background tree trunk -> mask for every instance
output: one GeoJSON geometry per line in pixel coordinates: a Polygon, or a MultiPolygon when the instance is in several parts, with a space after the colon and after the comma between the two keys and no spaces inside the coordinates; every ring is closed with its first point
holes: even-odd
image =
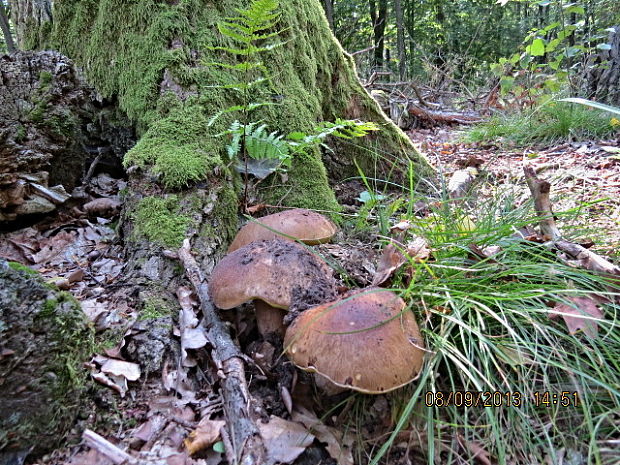
{"type": "Polygon", "coordinates": [[[9,0],[11,18],[15,27],[18,45],[21,50],[27,50],[41,47],[49,35],[52,23],[52,0],[9,0]]]}
{"type": "MultiPolygon", "coordinates": [[[[234,118],[221,118],[211,127],[207,121],[221,110],[237,103],[235,95],[223,87],[223,70],[211,64],[222,60],[224,54],[212,48],[233,45],[217,31],[217,24],[248,3],[230,0],[209,4],[196,0],[165,2],[150,0],[129,3],[118,0],[55,2],[48,16],[44,1],[18,0],[13,4],[20,44],[58,49],[75,60],[102,96],[115,100],[135,125],[140,139],[124,158],[130,176],[121,225],[129,266],[133,267],[127,278],[140,286],[136,289],[141,301],[150,294],[169,295],[182,280],[175,261],[162,254],[162,248],[177,249],[184,237],[190,237],[201,268],[207,276],[237,231],[239,198],[243,182],[227,163],[224,138],[218,136],[234,118]],[[45,16],[54,21],[40,22],[45,16]]],[[[275,104],[257,110],[255,117],[281,133],[312,130],[317,121],[332,121],[339,117],[377,122],[382,131],[357,141],[329,141],[334,150],[321,154],[318,150],[295,156],[292,167],[284,176],[274,175],[259,184],[252,200],[280,206],[335,210],[339,209],[328,181],[359,175],[358,168],[373,177],[394,180],[401,176],[410,162],[420,180],[433,173],[427,162],[414,148],[410,141],[384,114],[360,84],[355,74],[353,62],[332,36],[320,1],[295,0],[280,3],[283,46],[273,50],[263,59],[269,69],[275,104]]],[[[384,28],[386,0],[382,0],[381,23],[384,28]]]]}
{"type": "Polygon", "coordinates": [[[610,33],[608,44],[612,47],[608,50],[599,52],[590,62],[589,71],[587,78],[588,86],[588,95],[598,101],[605,102],[615,105],[620,105],[620,26],[615,26],[615,33],[610,33]]]}
{"type": "Polygon", "coordinates": [[[3,3],[0,3],[0,28],[4,36],[7,50],[10,53],[17,51],[11,32],[8,17],[3,3]]]}
{"type": "Polygon", "coordinates": [[[387,0],[379,0],[378,3],[374,0],[369,0],[370,15],[373,28],[374,50],[374,59],[373,65],[375,68],[379,68],[383,67],[384,57],[384,35],[387,19],[387,0]]]}
{"type": "Polygon", "coordinates": [[[405,35],[403,12],[401,0],[394,0],[394,8],[397,31],[397,54],[399,62],[398,68],[399,70],[399,78],[402,82],[406,79],[407,67],[407,61],[405,45],[405,35]]]}
{"type": "Polygon", "coordinates": [[[334,1],[332,0],[323,0],[323,4],[327,20],[332,31],[334,30],[334,1]]]}

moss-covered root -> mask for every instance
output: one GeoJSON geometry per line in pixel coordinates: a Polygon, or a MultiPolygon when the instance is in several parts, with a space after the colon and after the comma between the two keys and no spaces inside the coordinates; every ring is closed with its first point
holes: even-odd
{"type": "Polygon", "coordinates": [[[39,455],[51,449],[65,438],[79,412],[85,408],[84,388],[88,374],[82,365],[92,354],[94,343],[94,332],[86,320],[78,302],[67,293],[51,290],[37,273],[14,264],[10,265],[0,259],[0,349],[0,378],[2,382],[0,400],[0,450],[27,449],[33,447],[32,455],[39,455]]]}

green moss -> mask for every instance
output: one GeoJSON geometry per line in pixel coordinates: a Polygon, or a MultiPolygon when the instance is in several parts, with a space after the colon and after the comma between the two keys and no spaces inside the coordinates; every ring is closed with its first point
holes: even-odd
{"type": "Polygon", "coordinates": [[[40,316],[50,318],[52,322],[49,330],[53,332],[56,341],[64,346],[62,353],[55,362],[55,368],[53,372],[59,377],[60,382],[57,388],[58,395],[64,395],[72,389],[81,388],[85,382],[86,378],[82,365],[84,358],[94,350],[94,333],[91,326],[87,323],[78,301],[69,292],[58,292],[56,299],[47,300],[43,311],[40,316]],[[55,311],[50,311],[52,303],[56,303],[55,311]]]}
{"type": "Polygon", "coordinates": [[[218,140],[208,136],[207,120],[204,114],[204,110],[199,106],[192,106],[179,108],[167,117],[153,124],[134,147],[126,155],[124,161],[125,166],[137,166],[141,168],[151,168],[154,173],[161,176],[162,183],[168,188],[178,188],[186,186],[191,182],[203,180],[209,172],[222,163],[218,153],[220,149],[218,140]]]}
{"type": "Polygon", "coordinates": [[[331,189],[324,187],[328,185],[327,174],[324,167],[316,153],[302,153],[295,156],[292,168],[286,175],[286,182],[282,182],[277,176],[261,191],[267,203],[276,204],[293,205],[297,207],[338,212],[340,208],[331,189]]]}
{"type": "Polygon", "coordinates": [[[39,75],[39,80],[41,85],[43,85],[47,86],[51,84],[53,76],[51,72],[45,71],[41,71],[39,75]]]}
{"type": "Polygon", "coordinates": [[[238,198],[236,190],[230,186],[220,186],[216,200],[205,207],[212,210],[211,219],[211,223],[205,223],[201,225],[200,236],[211,238],[217,237],[225,244],[231,242],[237,233],[238,229],[238,198]]]}
{"type": "Polygon", "coordinates": [[[151,241],[165,246],[174,247],[180,247],[190,222],[190,217],[179,214],[179,207],[177,197],[173,195],[166,198],[148,197],[141,200],[136,207],[133,216],[135,224],[135,229],[134,234],[138,237],[142,236],[151,241]]]}
{"type": "Polygon", "coordinates": [[[48,22],[44,22],[39,25],[36,20],[29,18],[23,28],[24,33],[24,37],[21,38],[21,43],[23,48],[28,50],[35,49],[49,49],[50,37],[52,30],[52,24],[48,22]]]}
{"type": "Polygon", "coordinates": [[[171,315],[173,310],[172,306],[163,299],[158,297],[147,297],[144,302],[144,304],[139,316],[139,320],[154,319],[165,317],[171,315]]]}
{"type": "Polygon", "coordinates": [[[10,261],[9,263],[8,261],[8,266],[12,269],[18,271],[20,271],[32,276],[39,276],[39,273],[31,268],[27,266],[17,262],[14,262],[10,261]]]}

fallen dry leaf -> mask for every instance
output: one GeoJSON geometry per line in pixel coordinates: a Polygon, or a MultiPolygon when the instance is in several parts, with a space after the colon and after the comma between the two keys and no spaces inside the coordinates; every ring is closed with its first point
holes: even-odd
{"type": "Polygon", "coordinates": [[[401,251],[392,243],[386,246],[379,260],[376,273],[373,279],[372,284],[373,286],[377,286],[387,281],[397,269],[399,269],[407,260],[401,251]]]}
{"type": "Polygon", "coordinates": [[[135,381],[139,379],[140,375],[140,367],[138,364],[114,359],[107,359],[101,367],[101,371],[104,373],[115,376],[121,376],[125,378],[130,381],[135,381]]]}
{"type": "Polygon", "coordinates": [[[121,204],[118,200],[111,198],[97,198],[83,205],[83,208],[85,212],[91,215],[102,216],[113,216],[117,213],[121,206],[121,204]]]}
{"type": "Polygon", "coordinates": [[[566,324],[570,334],[574,334],[581,330],[585,334],[594,339],[598,333],[598,323],[591,318],[600,319],[604,317],[595,300],[589,297],[571,297],[567,299],[571,304],[560,302],[556,303],[553,310],[549,314],[549,318],[554,319],[561,315],[566,324]]]}
{"type": "Polygon", "coordinates": [[[64,256],[68,245],[75,242],[75,232],[62,231],[52,237],[46,238],[40,241],[41,250],[32,256],[33,261],[38,265],[61,264],[66,260],[60,254],[64,256]]]}
{"type": "Polygon", "coordinates": [[[277,463],[291,463],[313,442],[315,437],[300,423],[288,421],[278,417],[271,416],[268,423],[259,423],[258,425],[267,453],[266,465],[273,465],[277,463]]]}
{"type": "Polygon", "coordinates": [[[179,287],[177,290],[177,295],[181,308],[179,318],[182,358],[182,364],[186,367],[192,367],[196,365],[196,361],[192,358],[188,356],[187,349],[198,349],[203,347],[208,343],[205,330],[199,323],[194,311],[194,305],[197,304],[192,297],[192,293],[190,289],[186,287],[179,287]]]}
{"type": "Polygon", "coordinates": [[[345,433],[335,428],[328,427],[317,418],[315,414],[307,410],[300,405],[296,405],[291,416],[293,420],[303,424],[321,442],[326,444],[326,450],[338,465],[354,465],[352,451],[352,447],[354,440],[350,433],[345,433]]]}
{"type": "MultiPolygon", "coordinates": [[[[402,266],[409,260],[401,251],[403,247],[391,242],[384,250],[380,258],[375,275],[372,282],[372,286],[378,286],[386,281],[402,266]]],[[[431,251],[426,240],[419,236],[414,236],[414,239],[408,242],[404,248],[404,250],[408,257],[418,262],[428,259],[431,255],[431,251]]]]}
{"type": "Polygon", "coordinates": [[[475,460],[475,462],[484,465],[494,465],[490,458],[489,454],[483,446],[479,443],[475,441],[469,441],[465,439],[462,435],[458,434],[457,437],[458,441],[462,448],[468,451],[471,455],[471,459],[475,460]]]}
{"type": "Polygon", "coordinates": [[[209,447],[219,440],[221,429],[225,426],[225,421],[221,420],[211,420],[207,418],[203,418],[199,423],[194,431],[191,432],[184,442],[186,448],[189,454],[192,455],[209,447]]]}

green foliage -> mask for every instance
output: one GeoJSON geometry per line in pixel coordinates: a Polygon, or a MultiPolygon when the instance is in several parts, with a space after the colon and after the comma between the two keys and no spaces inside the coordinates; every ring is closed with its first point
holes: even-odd
{"type": "Polygon", "coordinates": [[[176,196],[169,196],[166,198],[148,197],[141,199],[132,215],[135,224],[134,239],[138,239],[141,235],[150,241],[169,247],[180,247],[190,222],[190,217],[178,213],[179,209],[178,201],[176,196]]]}
{"type": "Polygon", "coordinates": [[[543,96],[551,95],[566,87],[575,92],[580,79],[590,65],[587,58],[596,51],[609,48],[607,42],[608,34],[604,28],[597,30],[592,27],[592,5],[586,5],[586,2],[564,2],[560,0],[545,1],[544,8],[552,8],[556,11],[555,20],[547,20],[545,25],[532,28],[525,37],[517,52],[506,58],[500,58],[498,62],[491,66],[491,70],[500,80],[502,95],[511,95],[519,99],[526,97],[535,100],[543,96]]]}
{"type": "Polygon", "coordinates": [[[255,123],[251,123],[244,125],[237,121],[234,121],[228,131],[231,136],[231,141],[227,147],[227,152],[230,159],[235,159],[240,153],[243,145],[249,156],[255,160],[276,160],[286,168],[290,168],[291,164],[289,145],[276,131],[269,133],[264,124],[259,126],[255,123]]]}
{"type": "Polygon", "coordinates": [[[617,130],[609,117],[600,111],[582,107],[576,107],[560,102],[549,101],[532,109],[528,109],[521,112],[495,116],[488,121],[473,127],[466,132],[465,139],[472,142],[511,143],[521,146],[568,141],[587,140],[591,138],[602,138],[613,135],[617,130]]]}

